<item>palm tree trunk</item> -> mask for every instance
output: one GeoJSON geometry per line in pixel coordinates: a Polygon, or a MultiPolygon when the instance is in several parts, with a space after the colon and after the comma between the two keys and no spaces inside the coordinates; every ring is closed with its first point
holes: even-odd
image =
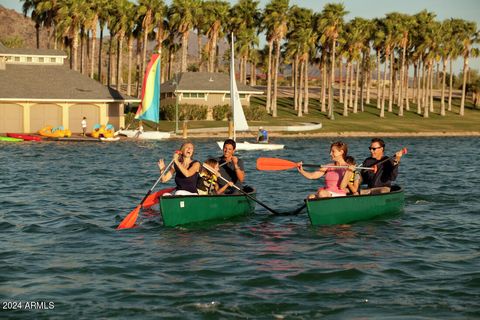
{"type": "Polygon", "coordinates": [[[100,27],[100,32],[99,47],[98,66],[98,81],[102,82],[100,83],[104,83],[102,80],[102,57],[103,39],[103,25],[101,22],[100,27]]]}
{"type": "MultiPolygon", "coordinates": [[[[406,50],[406,46],[403,46],[402,55],[401,67],[400,76],[399,98],[399,116],[403,116],[403,107],[404,93],[403,95],[404,86],[405,70],[405,64],[406,50]]],[[[408,89],[407,87],[407,91],[408,93],[408,89]]],[[[408,79],[408,74],[407,77],[408,79]]]]}
{"type": "Polygon", "coordinates": [[[347,60],[346,72],[345,83],[345,95],[343,103],[343,108],[344,106],[343,112],[343,116],[348,116],[348,104],[349,98],[348,100],[349,94],[349,90],[351,82],[350,81],[350,72],[351,62],[347,60]]]}
{"type": "Polygon", "coordinates": [[[334,114],[334,93],[335,71],[335,65],[336,43],[336,39],[333,39],[332,42],[331,64],[331,71],[329,85],[329,94],[328,101],[329,117],[332,121],[333,120],[335,119],[334,114]]]}
{"type": "Polygon", "coordinates": [[[418,75],[417,82],[418,80],[417,87],[417,114],[422,114],[421,110],[423,106],[422,105],[423,93],[422,88],[423,90],[423,85],[425,78],[425,69],[424,65],[421,61],[419,64],[418,75]]]}
{"type": "Polygon", "coordinates": [[[299,95],[298,88],[298,78],[297,80],[298,74],[298,67],[299,59],[298,54],[299,53],[295,54],[295,58],[293,62],[292,63],[292,82],[294,90],[294,110],[297,111],[298,111],[299,106],[298,99],[299,95]]]}
{"type": "Polygon", "coordinates": [[[434,76],[435,76],[434,69],[433,70],[434,66],[432,62],[431,69],[431,78],[429,90],[429,100],[430,112],[434,112],[433,96],[433,92],[434,76]]]}
{"type": "Polygon", "coordinates": [[[430,88],[430,83],[432,78],[431,75],[431,69],[432,71],[431,63],[428,63],[426,70],[427,74],[426,79],[426,83],[424,89],[424,102],[425,100],[424,107],[424,113],[423,117],[426,118],[430,117],[429,116],[429,112],[428,93],[428,88],[430,88]]]}
{"type": "Polygon", "coordinates": [[[304,114],[308,114],[309,112],[309,86],[308,79],[309,81],[308,72],[308,66],[309,56],[307,53],[305,64],[305,78],[304,93],[305,97],[304,104],[303,112],[304,114]]]}
{"type": "Polygon", "coordinates": [[[321,64],[322,65],[321,69],[322,75],[322,82],[321,101],[321,112],[326,112],[326,93],[327,79],[326,64],[324,60],[321,64]]]}
{"type": "Polygon", "coordinates": [[[408,73],[409,67],[410,66],[406,65],[404,79],[404,88],[405,106],[405,110],[408,111],[410,110],[410,106],[409,103],[410,103],[409,96],[409,71],[408,73]]]}
{"type": "Polygon", "coordinates": [[[353,113],[357,113],[358,111],[358,107],[359,89],[359,85],[358,87],[359,81],[359,64],[358,60],[356,64],[355,81],[355,98],[353,108],[353,113]]]}
{"type": "Polygon", "coordinates": [[[360,108],[363,113],[364,109],[364,86],[366,82],[366,78],[365,80],[366,74],[365,70],[366,62],[366,55],[364,51],[362,51],[361,69],[360,86],[360,108]]]}
{"type": "Polygon", "coordinates": [[[273,40],[272,40],[268,43],[269,49],[268,56],[268,60],[267,81],[267,92],[266,109],[267,113],[271,113],[271,93],[272,87],[271,89],[272,75],[272,65],[273,63],[272,58],[273,44],[273,40]]]}
{"type": "MultiPolygon", "coordinates": [[[[117,79],[116,81],[117,89],[119,92],[121,88],[121,84],[122,72],[121,73],[122,66],[122,58],[123,44],[123,40],[124,36],[120,34],[117,44],[117,79]]],[[[160,53],[161,55],[161,50],[160,53]]]]}
{"type": "Polygon", "coordinates": [[[343,94],[343,60],[341,57],[339,60],[339,102],[342,103],[344,99],[343,94]]]}
{"type": "Polygon", "coordinates": [[[80,73],[84,74],[85,70],[84,65],[85,58],[84,41],[84,33],[82,29],[80,32],[80,73]]]}
{"type": "Polygon", "coordinates": [[[181,72],[186,72],[187,70],[187,61],[188,45],[189,31],[187,31],[182,34],[182,53],[181,68],[181,72]]]}
{"type": "Polygon", "coordinates": [[[280,58],[280,43],[277,39],[277,43],[275,49],[276,50],[275,57],[274,71],[273,78],[273,83],[274,89],[273,87],[272,107],[272,115],[273,117],[277,117],[277,105],[278,85],[278,73],[280,58]]]}
{"type": "MultiPolygon", "coordinates": [[[[414,66],[414,70],[413,85],[412,90],[413,98],[414,102],[417,98],[418,90],[417,82],[418,76],[418,65],[415,61],[414,66]]],[[[407,77],[408,79],[408,76],[407,77]]]]}
{"type": "Polygon", "coordinates": [[[452,72],[453,66],[453,62],[451,58],[450,60],[449,67],[450,71],[449,80],[449,89],[448,106],[448,111],[452,111],[452,104],[453,78],[453,70],[452,72]]]}
{"type": "Polygon", "coordinates": [[[443,62],[443,70],[442,79],[441,98],[441,107],[440,114],[441,116],[445,116],[445,94],[446,76],[446,68],[447,60],[444,58],[442,62],[443,62]]]}
{"type": "Polygon", "coordinates": [[[464,58],[463,75],[462,90],[462,94],[459,113],[460,116],[464,116],[464,108],[465,104],[466,88],[467,76],[469,68],[469,60],[468,55],[465,55],[464,58]]]}
{"type": "Polygon", "coordinates": [[[394,70],[394,50],[393,48],[390,54],[390,66],[389,79],[390,83],[389,88],[389,99],[388,112],[392,112],[393,110],[393,98],[394,78],[393,74],[394,70]]]}
{"type": "Polygon", "coordinates": [[[72,59],[73,69],[75,71],[79,70],[78,69],[78,29],[77,31],[76,28],[73,31],[72,49],[73,53],[72,59]]]}
{"type": "Polygon", "coordinates": [[[128,68],[127,87],[127,95],[131,96],[132,74],[132,69],[131,71],[132,66],[133,48],[133,36],[129,36],[128,39],[128,68]]]}
{"type": "Polygon", "coordinates": [[[388,59],[388,55],[385,56],[384,71],[384,77],[382,87],[382,96],[381,107],[380,116],[382,119],[385,115],[385,105],[386,87],[385,89],[387,78],[387,73],[388,59]]]}
{"type": "Polygon", "coordinates": [[[256,86],[256,66],[254,61],[251,61],[250,77],[251,80],[250,81],[251,86],[256,86]]]}
{"type": "Polygon", "coordinates": [[[381,78],[380,80],[381,75],[380,68],[380,50],[377,50],[377,109],[380,109],[381,107],[381,98],[380,100],[381,93],[380,88],[380,84],[381,78]]]}
{"type": "Polygon", "coordinates": [[[298,97],[299,95],[298,101],[298,105],[297,116],[299,117],[303,116],[302,111],[302,97],[303,85],[304,71],[303,64],[304,66],[304,62],[303,58],[300,62],[300,67],[299,84],[298,97]]]}
{"type": "Polygon", "coordinates": [[[112,40],[111,36],[109,42],[108,57],[107,82],[107,86],[111,86],[112,78],[111,80],[112,68],[112,40]]]}
{"type": "Polygon", "coordinates": [[[349,94],[349,98],[348,108],[353,110],[353,99],[354,95],[353,91],[354,87],[354,67],[353,60],[350,65],[350,70],[349,87],[350,85],[349,94]]]}
{"type": "Polygon", "coordinates": [[[40,25],[39,23],[35,23],[36,37],[36,48],[39,49],[40,49],[40,25]]]}
{"type": "Polygon", "coordinates": [[[96,36],[98,20],[98,16],[96,14],[93,20],[92,25],[93,26],[91,30],[92,31],[91,50],[91,59],[90,74],[90,78],[94,79],[95,61],[95,54],[96,36]]]}
{"type": "Polygon", "coordinates": [[[197,27],[197,61],[199,68],[200,73],[202,71],[201,68],[202,52],[201,47],[202,49],[202,40],[199,27],[198,29],[197,27]]]}

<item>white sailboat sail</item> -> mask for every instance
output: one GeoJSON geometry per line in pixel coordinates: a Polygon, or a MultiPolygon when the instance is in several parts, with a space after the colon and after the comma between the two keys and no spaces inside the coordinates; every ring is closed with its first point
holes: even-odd
{"type": "Polygon", "coordinates": [[[230,79],[230,104],[232,112],[233,118],[233,131],[234,136],[233,139],[236,140],[236,131],[248,131],[249,129],[248,124],[245,117],[241,103],[240,97],[236,83],[235,75],[234,60],[234,47],[233,34],[232,32],[231,51],[230,79]]]}
{"type": "MultiPolygon", "coordinates": [[[[233,120],[233,140],[236,140],[236,131],[248,131],[249,127],[244,114],[240,99],[240,97],[236,83],[235,77],[234,58],[234,46],[233,35],[232,33],[231,50],[230,82],[230,104],[232,112],[233,120]]],[[[276,150],[283,149],[284,145],[277,144],[273,144],[241,142],[236,142],[236,150],[276,150]]],[[[224,142],[222,141],[218,141],[217,144],[222,150],[224,142]]]]}

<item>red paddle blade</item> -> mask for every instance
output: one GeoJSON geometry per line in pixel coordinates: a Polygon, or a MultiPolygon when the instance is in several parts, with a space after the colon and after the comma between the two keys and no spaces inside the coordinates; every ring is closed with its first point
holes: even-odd
{"type": "Polygon", "coordinates": [[[407,148],[405,146],[402,150],[403,155],[404,154],[407,154],[408,152],[407,148]]]}
{"type": "Polygon", "coordinates": [[[174,191],[175,189],[175,187],[170,187],[172,188],[166,188],[151,194],[146,198],[143,204],[143,208],[149,208],[159,203],[159,197],[166,193],[170,193],[174,191]]]}
{"type": "Polygon", "coordinates": [[[139,212],[141,208],[141,205],[138,205],[135,209],[128,214],[119,225],[117,228],[117,230],[128,228],[132,228],[135,224],[136,221],[138,217],[139,212]]]}
{"type": "Polygon", "coordinates": [[[288,160],[276,158],[258,158],[257,161],[256,166],[257,170],[270,170],[275,171],[292,169],[297,167],[297,163],[288,160]]]}

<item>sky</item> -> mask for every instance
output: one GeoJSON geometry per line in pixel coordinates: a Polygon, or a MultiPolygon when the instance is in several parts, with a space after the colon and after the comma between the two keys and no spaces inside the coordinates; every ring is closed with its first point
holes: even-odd
{"type": "MultiPolygon", "coordinates": [[[[476,22],[479,29],[480,27],[480,0],[345,0],[341,1],[335,0],[324,1],[320,0],[290,0],[290,5],[295,5],[306,8],[310,8],[315,12],[321,12],[326,3],[343,3],[346,9],[349,13],[346,17],[347,21],[355,17],[371,18],[382,17],[387,13],[394,11],[409,14],[414,14],[425,9],[436,14],[439,21],[451,18],[459,18],[476,22]]],[[[14,9],[20,12],[23,2],[16,0],[0,0],[0,4],[7,8],[14,9]]],[[[472,59],[470,66],[475,69],[480,70],[480,58],[472,59]]],[[[454,63],[455,73],[462,68],[463,61],[459,59],[454,63]]],[[[259,8],[263,9],[270,0],[260,0],[259,8]]],[[[232,4],[236,4],[238,0],[228,0],[232,4]]],[[[170,4],[172,0],[167,0],[166,3],[170,4]]]]}

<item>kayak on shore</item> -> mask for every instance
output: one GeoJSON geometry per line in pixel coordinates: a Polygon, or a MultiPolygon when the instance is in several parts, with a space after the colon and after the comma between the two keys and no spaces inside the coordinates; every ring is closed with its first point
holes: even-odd
{"type": "Polygon", "coordinates": [[[42,139],[40,137],[26,134],[10,133],[6,133],[7,137],[15,138],[24,140],[25,141],[41,141],[42,139]]]}
{"type": "Polygon", "coordinates": [[[0,136],[0,141],[9,142],[19,142],[24,141],[23,139],[10,137],[4,136],[0,136]]]}

